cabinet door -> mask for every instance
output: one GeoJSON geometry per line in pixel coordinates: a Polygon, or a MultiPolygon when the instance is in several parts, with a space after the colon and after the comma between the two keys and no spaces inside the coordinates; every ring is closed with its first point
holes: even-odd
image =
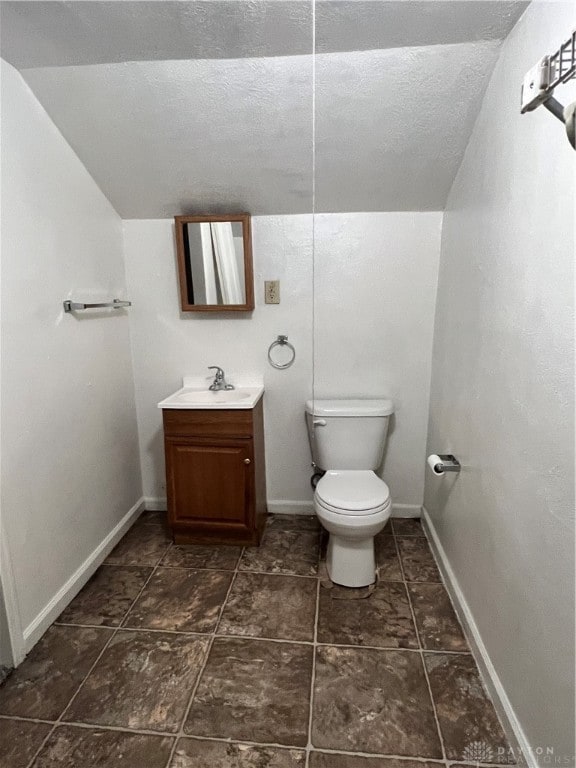
{"type": "Polygon", "coordinates": [[[252,524],[253,490],[253,440],[228,440],[166,439],[166,450],[169,511],[171,523],[180,527],[186,525],[200,532],[205,528],[214,529],[216,525],[222,530],[239,529],[244,530],[252,524]]]}

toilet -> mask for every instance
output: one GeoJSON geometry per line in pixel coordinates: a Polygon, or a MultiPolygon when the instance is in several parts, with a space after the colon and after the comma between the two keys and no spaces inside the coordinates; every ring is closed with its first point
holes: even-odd
{"type": "Polygon", "coordinates": [[[317,484],[314,496],[314,509],[322,525],[329,533],[327,560],[328,575],[334,583],[349,587],[362,587],[374,583],[376,575],[374,538],[384,527],[391,514],[391,502],[389,489],[385,482],[376,475],[375,470],[381,465],[390,416],[394,409],[391,400],[334,399],[306,401],[306,419],[314,466],[325,472],[317,484]]]}

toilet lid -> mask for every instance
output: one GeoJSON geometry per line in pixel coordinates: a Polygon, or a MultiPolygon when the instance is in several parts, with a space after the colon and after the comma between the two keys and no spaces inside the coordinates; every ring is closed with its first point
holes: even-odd
{"type": "Polygon", "coordinates": [[[332,508],[348,512],[369,514],[385,506],[389,500],[390,494],[388,486],[373,471],[365,470],[330,470],[321,478],[316,487],[316,493],[318,500],[332,508]]]}

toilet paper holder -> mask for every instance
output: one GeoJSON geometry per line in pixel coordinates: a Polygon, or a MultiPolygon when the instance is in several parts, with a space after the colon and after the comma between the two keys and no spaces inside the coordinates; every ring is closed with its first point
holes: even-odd
{"type": "Polygon", "coordinates": [[[437,460],[432,467],[435,474],[442,474],[446,472],[458,472],[462,469],[460,463],[453,454],[440,454],[433,457],[437,460]]]}

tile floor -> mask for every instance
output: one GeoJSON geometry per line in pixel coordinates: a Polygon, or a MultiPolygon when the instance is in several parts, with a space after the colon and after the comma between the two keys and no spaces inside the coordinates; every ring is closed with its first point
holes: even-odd
{"type": "Polygon", "coordinates": [[[325,539],[314,518],[270,517],[261,548],[189,547],[172,545],[159,514],[145,513],[0,690],[0,767],[5,768],[347,768],[437,768],[452,762],[469,763],[480,755],[484,763],[510,763],[506,739],[468,649],[419,521],[394,519],[376,541],[380,580],[370,595],[329,585],[323,560],[325,539]]]}

